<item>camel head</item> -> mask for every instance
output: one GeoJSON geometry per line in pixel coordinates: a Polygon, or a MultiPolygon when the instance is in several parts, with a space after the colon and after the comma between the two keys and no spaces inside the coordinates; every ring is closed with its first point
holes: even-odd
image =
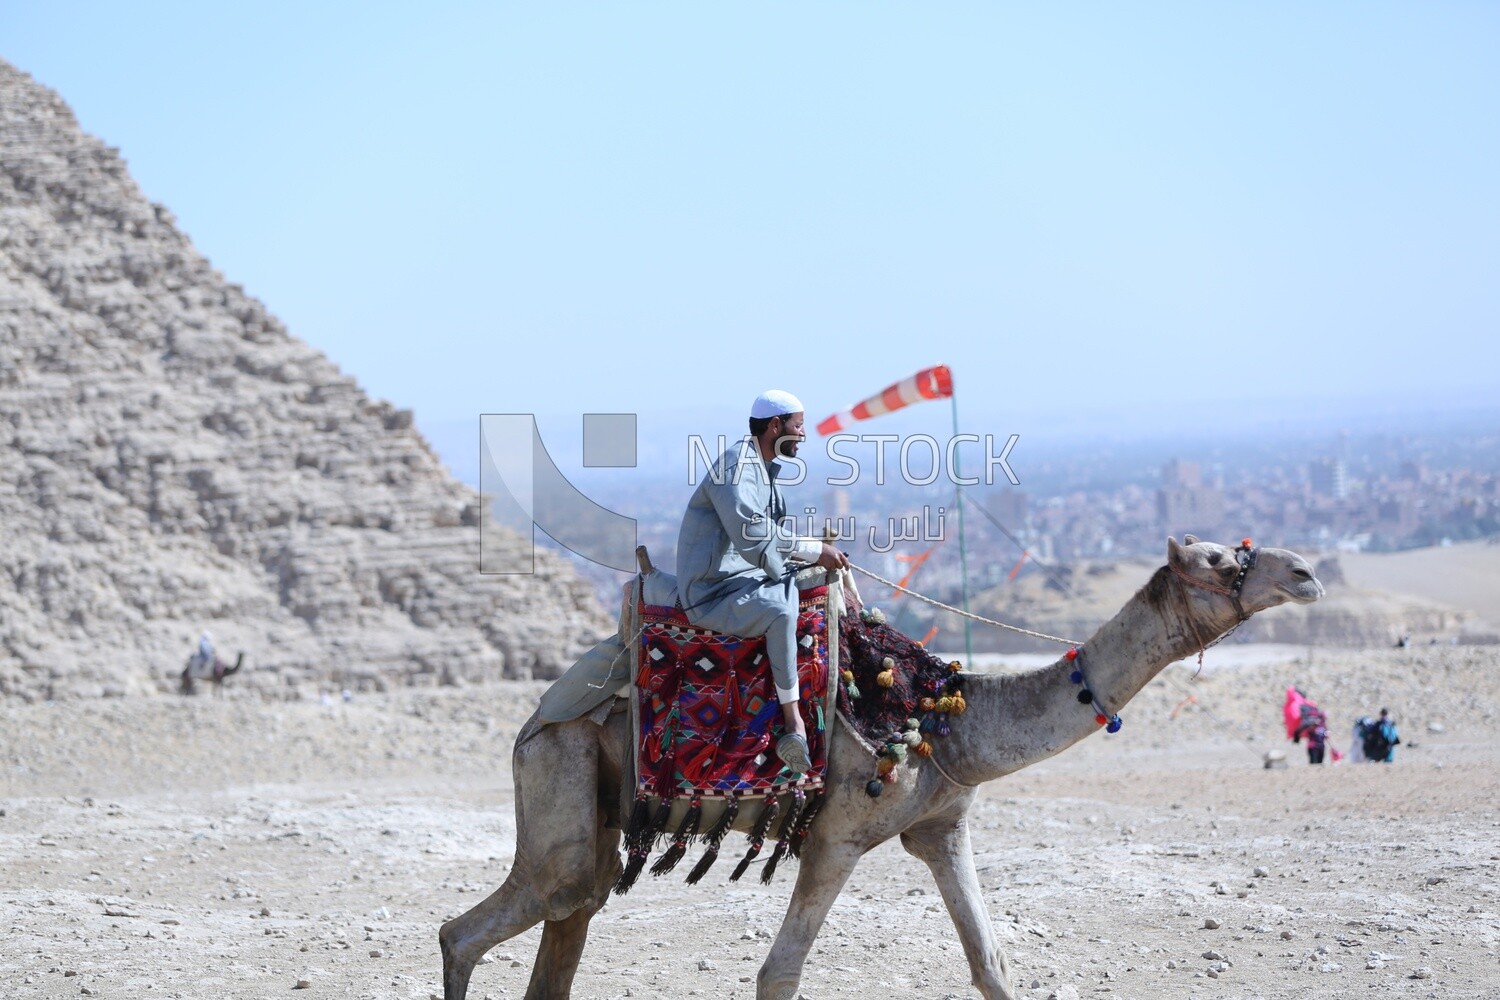
{"type": "MultiPolygon", "coordinates": [[[[1324,589],[1306,559],[1291,550],[1267,547],[1256,550],[1253,568],[1244,573],[1237,596],[1245,616],[1286,603],[1309,604],[1324,596],[1324,589]]],[[[1242,569],[1243,550],[1198,540],[1195,536],[1185,534],[1183,545],[1168,537],[1168,565],[1176,572],[1210,592],[1230,592],[1242,569]]]]}

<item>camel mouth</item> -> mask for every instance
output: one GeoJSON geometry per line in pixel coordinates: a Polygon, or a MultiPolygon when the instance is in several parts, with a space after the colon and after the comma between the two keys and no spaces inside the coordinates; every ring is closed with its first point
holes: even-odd
{"type": "Polygon", "coordinates": [[[1280,586],[1281,591],[1286,594],[1289,600],[1298,604],[1310,604],[1325,596],[1325,590],[1317,578],[1299,582],[1293,587],[1280,586]]]}

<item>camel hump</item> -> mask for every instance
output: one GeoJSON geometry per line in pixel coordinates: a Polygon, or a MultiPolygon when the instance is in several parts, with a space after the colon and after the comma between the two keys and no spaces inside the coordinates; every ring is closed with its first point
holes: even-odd
{"type": "Polygon", "coordinates": [[[646,545],[640,545],[636,548],[635,553],[640,572],[644,575],[650,575],[654,570],[646,545]]]}

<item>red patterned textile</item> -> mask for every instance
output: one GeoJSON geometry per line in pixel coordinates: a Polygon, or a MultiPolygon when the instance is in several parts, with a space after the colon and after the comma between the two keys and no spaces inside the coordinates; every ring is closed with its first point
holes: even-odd
{"type": "Polygon", "coordinates": [[[800,702],[812,758],[812,768],[800,777],[789,774],[773,750],[782,730],[782,718],[763,638],[741,639],[694,626],[676,609],[646,605],[641,608],[642,627],[635,684],[638,726],[636,737],[638,793],[668,800],[680,796],[708,798],[730,795],[740,798],[822,788],[826,772],[828,667],[826,586],[802,592],[798,624],[798,669],[802,698],[800,702]]]}

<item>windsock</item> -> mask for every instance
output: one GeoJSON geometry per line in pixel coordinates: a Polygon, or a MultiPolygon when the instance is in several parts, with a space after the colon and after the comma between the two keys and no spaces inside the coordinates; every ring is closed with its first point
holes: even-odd
{"type": "Polygon", "coordinates": [[[843,430],[856,422],[889,413],[911,404],[927,400],[952,397],[953,387],[951,371],[945,364],[922,370],[910,377],[892,385],[846,410],[827,417],[817,425],[818,434],[825,436],[843,430]]]}

